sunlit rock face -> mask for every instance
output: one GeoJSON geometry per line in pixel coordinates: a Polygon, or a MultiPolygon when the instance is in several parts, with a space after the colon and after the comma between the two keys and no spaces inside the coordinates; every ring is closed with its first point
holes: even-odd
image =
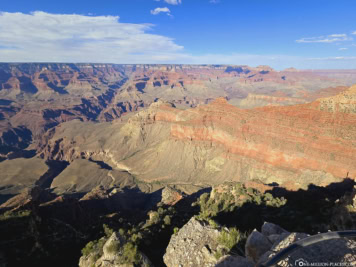
{"type": "Polygon", "coordinates": [[[255,68],[247,66],[205,65],[128,65],[106,64],[22,63],[0,63],[0,153],[3,158],[9,153],[20,152],[32,143],[37,146],[43,134],[61,123],[76,119],[84,121],[112,121],[119,118],[124,114],[138,111],[147,107],[158,99],[162,99],[171,102],[179,108],[188,108],[210,103],[213,99],[224,97],[233,105],[245,109],[264,106],[283,106],[304,103],[312,101],[319,97],[328,97],[336,94],[356,80],[356,73],[333,71],[327,73],[323,72],[300,71],[293,69],[282,71],[277,71],[267,66],[259,66],[255,68]]]}
{"type": "MultiPolygon", "coordinates": [[[[219,98],[209,104],[183,110],[163,101],[152,104],[149,108],[124,121],[108,124],[87,124],[78,121],[64,124],[56,128],[55,134],[49,138],[42,152],[43,157],[71,161],[78,157],[96,157],[119,169],[127,170],[138,178],[149,181],[159,181],[201,184],[214,184],[226,181],[245,181],[257,179],[267,183],[277,183],[290,189],[305,188],[311,183],[319,185],[326,185],[346,177],[355,177],[356,171],[354,163],[356,159],[356,117],[355,113],[338,110],[331,112],[321,109],[323,99],[307,104],[277,107],[273,106],[250,109],[241,109],[229,104],[225,98],[219,98]],[[106,142],[97,142],[98,138],[106,142]]],[[[352,95],[353,87],[345,93],[352,95]]],[[[336,96],[334,102],[340,97],[336,96]]]]}

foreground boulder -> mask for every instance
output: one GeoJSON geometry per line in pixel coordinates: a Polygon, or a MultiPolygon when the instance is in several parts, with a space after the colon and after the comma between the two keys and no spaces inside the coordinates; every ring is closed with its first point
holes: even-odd
{"type": "MultiPolygon", "coordinates": [[[[219,243],[219,237],[221,233],[221,229],[216,229],[207,223],[192,217],[188,223],[181,228],[177,234],[173,235],[166,250],[166,254],[164,256],[164,263],[169,267],[191,267],[205,267],[214,266],[218,263],[218,259],[228,250],[224,245],[219,243]]],[[[228,259],[234,262],[238,259],[228,259]]],[[[228,265],[219,265],[223,267],[228,265]]]]}
{"type": "Polygon", "coordinates": [[[254,230],[250,235],[247,240],[246,245],[246,254],[247,258],[255,262],[266,252],[269,250],[272,245],[272,244],[268,239],[268,238],[256,230],[254,230]]]}
{"type": "MultiPolygon", "coordinates": [[[[349,239],[332,239],[330,240],[322,241],[308,246],[304,248],[302,247],[290,253],[287,258],[281,260],[276,266],[295,266],[299,261],[303,261],[303,263],[323,263],[348,264],[348,266],[354,266],[356,263],[356,241],[349,239]]],[[[245,253],[248,259],[252,260],[258,266],[265,263],[282,250],[294,243],[310,236],[304,233],[290,233],[278,226],[270,223],[266,223],[262,226],[261,233],[256,230],[253,231],[247,240],[245,248],[245,253]]]]}
{"type": "MultiPolygon", "coordinates": [[[[198,267],[202,266],[221,267],[245,267],[262,266],[279,252],[294,243],[309,237],[307,233],[290,233],[279,226],[271,223],[264,223],[260,232],[255,229],[247,239],[245,247],[245,257],[234,255],[229,255],[230,250],[221,243],[221,233],[228,230],[220,228],[220,226],[208,224],[193,217],[189,222],[180,229],[178,233],[174,234],[171,239],[164,256],[164,262],[169,267],[189,267],[194,266],[198,267]]],[[[314,264],[314,266],[322,266],[317,264],[327,263],[342,264],[336,266],[354,266],[356,263],[356,241],[351,239],[342,238],[323,241],[305,247],[301,247],[291,252],[285,259],[281,259],[275,266],[295,266],[300,262],[314,264]]]]}

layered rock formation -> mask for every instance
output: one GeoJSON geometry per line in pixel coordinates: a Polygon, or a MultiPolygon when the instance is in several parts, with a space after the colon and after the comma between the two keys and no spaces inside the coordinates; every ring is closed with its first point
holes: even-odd
{"type": "MultiPolygon", "coordinates": [[[[277,183],[290,189],[305,188],[311,183],[318,185],[327,185],[348,176],[352,178],[356,175],[355,165],[356,117],[354,113],[337,110],[331,112],[323,110],[323,99],[308,104],[280,107],[266,107],[247,110],[232,106],[222,97],[209,104],[186,110],[176,108],[171,104],[159,101],[151,105],[151,107],[129,118],[109,124],[91,124],[75,121],[67,122],[56,128],[54,133],[46,139],[46,144],[41,150],[42,158],[71,161],[78,158],[87,158],[105,162],[114,169],[127,171],[139,179],[147,181],[159,181],[168,183],[211,184],[216,184],[226,181],[246,181],[257,179],[267,183],[277,183]]],[[[341,95],[354,96],[354,86],[341,95]]],[[[352,110],[354,104],[351,100],[348,110],[352,110]]],[[[339,101],[340,96],[336,96],[333,103],[339,101]]]]}
{"type": "Polygon", "coordinates": [[[335,96],[324,98],[318,100],[320,110],[325,110],[329,112],[340,113],[348,113],[355,114],[356,112],[356,84],[348,89],[341,93],[335,96]]]}
{"type": "MultiPolygon", "coordinates": [[[[294,70],[278,72],[264,66],[253,68],[245,66],[171,66],[133,65],[129,66],[90,64],[5,64],[0,66],[0,187],[2,210],[32,209],[37,212],[30,217],[31,227],[35,225],[43,231],[38,236],[50,236],[55,228],[57,245],[63,248],[75,238],[77,247],[82,247],[87,238],[97,239],[98,235],[89,225],[82,231],[89,235],[80,234],[82,226],[90,222],[96,223],[95,231],[108,221],[121,228],[121,219],[130,216],[145,236],[140,248],[156,262],[162,262],[162,255],[158,256],[147,240],[165,241],[159,248],[160,253],[166,246],[174,227],[181,227],[197,210],[178,188],[188,192],[194,192],[225,181],[239,181],[262,190],[272,190],[271,183],[290,189],[307,188],[309,184],[326,185],[346,177],[355,178],[356,143],[355,86],[340,94],[344,87],[335,87],[350,83],[341,77],[319,76],[312,72],[294,70]],[[161,222],[147,226],[145,222],[148,209],[159,214],[158,208],[163,209],[161,222]],[[180,205],[180,214],[175,214],[174,208],[180,205]],[[64,242],[60,233],[67,233],[64,242]],[[64,166],[51,166],[57,162],[64,166]]],[[[191,242],[210,241],[197,249],[201,263],[217,264],[215,253],[220,253],[220,247],[214,240],[216,232],[213,227],[199,222],[193,222],[201,240],[187,235],[191,242]],[[205,240],[204,231],[211,233],[205,240]]],[[[218,264],[241,263],[245,266],[262,257],[263,252],[250,252],[250,259],[228,256],[218,264]]],[[[345,229],[354,222],[354,213],[340,208],[337,219],[329,224],[342,225],[345,229]]],[[[112,265],[120,263],[120,254],[102,252],[94,264],[105,265],[106,258],[112,265]]],[[[49,246],[52,253],[58,249],[43,241],[42,248],[49,246]]],[[[79,249],[70,258],[78,262],[79,249]]],[[[27,257],[31,257],[33,251],[30,243],[27,257]]],[[[198,264],[187,249],[192,264],[198,264]]],[[[351,201],[341,198],[340,202],[350,205],[351,201]]],[[[83,264],[94,263],[92,259],[86,258],[83,264]]],[[[11,254],[15,245],[5,251],[11,254]]]]}
{"type": "Polygon", "coordinates": [[[1,63],[0,68],[0,152],[3,158],[7,158],[9,153],[22,151],[32,143],[37,146],[40,138],[47,131],[57,125],[77,118],[83,121],[111,121],[117,119],[124,113],[137,111],[148,106],[158,98],[170,101],[179,107],[195,107],[200,104],[206,104],[221,96],[226,97],[232,104],[245,108],[269,105],[288,105],[313,100],[321,89],[320,95],[326,97],[334,94],[336,90],[323,90],[327,88],[350,84],[353,73],[347,73],[343,76],[339,71],[334,78],[334,72],[320,74],[308,71],[276,71],[267,66],[261,66],[254,68],[246,66],[200,65],[126,65],[104,64],[61,64],[35,63],[31,64],[1,63]]]}
{"type": "Polygon", "coordinates": [[[127,78],[123,72],[123,68],[116,65],[82,64],[0,64],[0,153],[3,155],[25,149],[33,142],[36,144],[42,135],[49,129],[63,122],[75,119],[86,120],[95,120],[103,109],[110,103],[117,89],[121,87],[127,78]]]}

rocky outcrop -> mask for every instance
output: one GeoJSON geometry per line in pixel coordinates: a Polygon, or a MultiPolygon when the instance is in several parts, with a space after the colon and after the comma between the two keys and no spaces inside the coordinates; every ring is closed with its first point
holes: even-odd
{"type": "MultiPolygon", "coordinates": [[[[270,259],[280,251],[288,246],[309,236],[303,233],[290,233],[278,226],[270,223],[265,223],[262,227],[261,232],[254,230],[249,236],[246,242],[245,250],[246,258],[235,255],[226,255],[217,260],[216,258],[212,257],[212,252],[216,252],[218,246],[217,243],[218,230],[213,230],[195,219],[191,219],[177,234],[173,236],[168,247],[164,259],[167,266],[217,266],[221,267],[226,266],[253,266],[262,264],[270,259]],[[198,237],[194,238],[194,231],[196,231],[198,237]]],[[[295,262],[301,259],[305,262],[330,262],[356,264],[356,242],[351,240],[339,239],[326,240],[312,245],[307,248],[301,248],[292,253],[285,259],[278,263],[277,266],[294,266],[295,262]]]]}
{"type": "MultiPolygon", "coordinates": [[[[300,247],[289,254],[285,259],[281,259],[277,266],[295,266],[296,262],[300,261],[312,263],[341,263],[356,264],[356,242],[351,239],[340,239],[342,238],[323,241],[310,245],[304,248],[300,247]]],[[[266,262],[274,256],[280,251],[294,243],[309,237],[309,235],[302,233],[290,233],[278,226],[270,223],[265,223],[262,227],[261,232],[254,230],[247,239],[245,250],[246,257],[258,265],[266,262]]]]}
{"type": "Polygon", "coordinates": [[[307,102],[305,99],[279,96],[272,96],[262,95],[252,94],[248,94],[248,96],[242,100],[237,103],[236,103],[239,107],[244,108],[252,108],[266,106],[283,106],[299,104],[303,104],[307,102]]]}
{"type": "Polygon", "coordinates": [[[169,186],[167,186],[163,188],[162,193],[162,197],[161,202],[166,205],[174,205],[184,197],[187,195],[181,191],[169,186]]]}
{"type": "MultiPolygon", "coordinates": [[[[228,98],[231,103],[240,107],[250,107],[263,106],[271,104],[286,105],[305,102],[317,90],[327,87],[349,84],[349,77],[353,77],[352,73],[332,79],[325,74],[321,76],[312,72],[300,72],[296,71],[278,72],[267,66],[260,66],[256,68],[245,66],[201,65],[133,65],[97,64],[32,63],[0,63],[0,119],[7,128],[0,125],[0,153],[7,154],[1,151],[6,148],[8,150],[19,149],[19,144],[27,146],[32,142],[37,143],[44,133],[55,126],[72,119],[104,121],[112,121],[129,112],[135,112],[148,106],[159,98],[175,103],[179,107],[187,108],[209,103],[213,99],[222,96],[228,98]],[[30,133],[32,140],[15,140],[17,144],[10,144],[2,139],[5,132],[11,135],[24,126],[30,133]]],[[[335,95],[334,91],[325,91],[324,97],[335,95]]]]}
{"type": "MultiPolygon", "coordinates": [[[[247,239],[245,247],[245,257],[234,255],[225,255],[217,259],[213,256],[219,249],[224,250],[217,242],[220,230],[211,228],[211,227],[194,218],[192,218],[186,225],[181,228],[177,234],[173,235],[164,256],[164,262],[168,267],[173,266],[214,266],[219,267],[246,266],[246,267],[259,266],[265,263],[280,251],[294,243],[309,237],[309,235],[304,233],[290,233],[279,226],[274,224],[265,222],[260,232],[255,229],[247,239]]],[[[356,264],[356,242],[351,239],[333,239],[321,241],[306,247],[301,247],[295,250],[284,258],[281,259],[276,266],[295,266],[296,262],[300,261],[314,263],[356,264]]]]}
{"type": "Polygon", "coordinates": [[[256,230],[254,230],[249,236],[246,242],[246,257],[252,261],[256,262],[264,253],[268,251],[271,245],[271,243],[267,237],[256,230]]]}
{"type": "Polygon", "coordinates": [[[103,243],[102,246],[97,244],[91,247],[91,251],[85,255],[80,258],[79,265],[81,267],[95,266],[96,267],[132,267],[137,266],[148,267],[152,267],[153,265],[145,255],[137,250],[132,244],[126,242],[125,238],[114,232],[106,241],[105,238],[100,239],[99,244],[103,243]]]}
{"type": "Polygon", "coordinates": [[[356,84],[338,95],[326,98],[319,99],[318,102],[320,102],[319,106],[320,110],[324,110],[329,112],[333,112],[348,113],[356,114],[356,84]]]}
{"type": "Polygon", "coordinates": [[[193,217],[189,222],[180,229],[177,233],[172,236],[164,256],[164,262],[169,267],[179,266],[186,267],[198,267],[209,266],[213,267],[217,264],[219,257],[218,255],[223,255],[222,252],[228,250],[223,244],[219,244],[219,237],[221,230],[214,228],[208,224],[193,217]]]}
{"type": "Polygon", "coordinates": [[[354,229],[356,229],[356,187],[354,187],[353,191],[346,194],[340,199],[339,198],[336,202],[335,207],[333,207],[333,212],[334,216],[332,216],[330,226],[332,228],[343,230],[354,229]]]}
{"type": "Polygon", "coordinates": [[[73,121],[63,124],[55,129],[55,133],[49,140],[41,153],[44,158],[72,161],[78,157],[93,158],[106,162],[114,168],[127,170],[140,180],[151,181],[166,181],[170,183],[217,184],[227,181],[236,181],[245,182],[255,179],[267,184],[276,183],[283,187],[294,190],[301,188],[305,189],[312,183],[321,186],[340,181],[348,175],[353,178],[356,174],[355,163],[356,115],[352,113],[321,111],[318,101],[308,104],[279,107],[265,107],[248,110],[240,109],[229,104],[225,98],[219,98],[210,104],[184,110],[175,107],[171,104],[163,101],[154,102],[149,108],[138,113],[127,120],[116,121],[110,124],[92,124],[73,121]]]}

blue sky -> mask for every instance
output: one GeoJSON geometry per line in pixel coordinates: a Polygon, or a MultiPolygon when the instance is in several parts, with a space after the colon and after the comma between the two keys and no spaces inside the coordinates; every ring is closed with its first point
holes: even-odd
{"type": "Polygon", "coordinates": [[[53,1],[43,0],[2,0],[0,6],[0,61],[22,61],[90,62],[136,63],[247,64],[253,66],[266,63],[279,70],[288,67],[307,68],[356,68],[356,1],[352,0],[176,0],[70,0],[53,1]]]}

